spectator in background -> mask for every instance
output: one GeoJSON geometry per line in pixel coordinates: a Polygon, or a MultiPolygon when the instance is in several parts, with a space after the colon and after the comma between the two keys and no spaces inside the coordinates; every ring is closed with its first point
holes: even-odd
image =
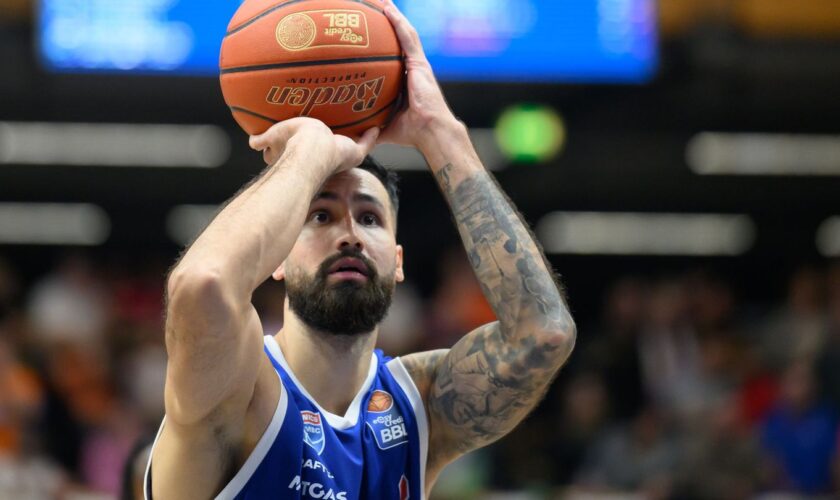
{"type": "Polygon", "coordinates": [[[780,370],[795,359],[808,358],[814,359],[822,348],[827,335],[827,327],[824,306],[825,302],[824,273],[813,266],[803,266],[794,272],[789,282],[787,300],[785,305],[770,315],[760,339],[761,353],[765,363],[770,367],[780,370]]]}
{"type": "Polygon", "coordinates": [[[145,282],[154,282],[155,273],[140,273],[128,279],[123,272],[104,281],[102,271],[82,255],[74,254],[63,261],[33,287],[27,307],[27,313],[42,361],[48,395],[41,427],[50,455],[63,465],[70,476],[91,491],[115,495],[119,490],[121,468],[134,440],[143,430],[143,418],[151,419],[160,417],[160,392],[165,356],[160,345],[162,341],[159,290],[145,282]],[[149,409],[150,392],[156,401],[155,408],[149,409]]]}
{"type": "MultiPolygon", "coordinates": [[[[581,355],[563,375],[547,400],[510,438],[454,466],[439,486],[440,498],[488,498],[487,484],[508,488],[532,487],[543,493],[552,484],[563,487],[574,481],[579,492],[627,494],[648,498],[728,500],[753,497],[763,486],[795,493],[831,493],[832,459],[840,478],[840,460],[836,459],[840,434],[831,406],[819,397],[819,387],[825,388],[826,401],[840,406],[840,262],[826,272],[804,267],[791,277],[786,302],[767,317],[734,317],[741,307],[727,283],[704,271],[652,283],[641,277],[620,278],[606,291],[599,323],[582,322],[581,355]],[[755,330],[770,336],[741,343],[741,331],[755,330]],[[690,401],[694,413],[672,412],[690,401]],[[646,393],[657,397],[660,408],[646,403],[646,393]],[[789,358],[798,353],[807,357],[791,365],[789,358]]],[[[108,498],[118,491],[121,468],[137,434],[156,431],[162,409],[163,337],[160,327],[160,281],[166,269],[123,265],[108,275],[77,255],[39,281],[36,287],[24,287],[0,258],[0,499],[67,498],[68,492],[90,498],[108,498]],[[22,309],[21,296],[30,296],[29,309],[22,309]],[[50,318],[37,318],[43,310],[50,318]]],[[[489,310],[462,252],[454,251],[440,264],[447,279],[427,303],[412,293],[395,299],[393,314],[404,315],[400,323],[435,330],[429,347],[450,345],[468,325],[486,321],[489,310]]],[[[395,330],[382,346],[397,354],[416,334],[395,330]]],[[[262,290],[254,297],[257,305],[282,303],[282,286],[262,290]]],[[[282,326],[282,310],[265,313],[270,331],[282,326]]],[[[142,458],[134,462],[135,472],[142,475],[142,458]]]]}
{"type": "Polygon", "coordinates": [[[735,299],[733,291],[727,282],[716,274],[706,271],[697,271],[689,274],[686,283],[688,307],[688,315],[699,337],[737,337],[734,322],[735,299]]]}
{"type": "Polygon", "coordinates": [[[52,350],[48,366],[48,375],[58,397],[67,410],[66,415],[51,415],[52,419],[63,420],[69,419],[76,424],[76,436],[53,435],[53,440],[60,442],[69,438],[78,439],[78,447],[71,451],[73,462],[71,468],[85,484],[97,491],[114,494],[118,492],[122,465],[124,460],[141,430],[140,414],[131,411],[119,391],[117,371],[107,352],[85,346],[66,345],[61,348],[52,350]]]}
{"type": "Polygon", "coordinates": [[[394,292],[391,306],[386,317],[380,325],[377,341],[377,348],[381,349],[388,355],[393,357],[407,354],[418,350],[422,341],[426,337],[425,330],[423,303],[414,285],[410,281],[405,281],[394,292]]]}
{"type": "Polygon", "coordinates": [[[47,498],[56,494],[63,479],[57,467],[36,455],[40,444],[36,438],[36,427],[45,403],[44,385],[38,373],[23,361],[19,344],[23,340],[21,315],[16,310],[19,288],[18,281],[11,268],[0,257],[0,498],[47,498]]]}
{"type": "Polygon", "coordinates": [[[775,479],[770,486],[783,491],[792,491],[809,494],[823,494],[832,490],[832,471],[837,452],[838,421],[836,412],[820,397],[818,384],[811,361],[804,359],[795,361],[786,368],[782,375],[779,402],[764,422],[761,432],[762,445],[768,458],[775,479]]]}
{"type": "Polygon", "coordinates": [[[140,418],[145,425],[151,428],[156,428],[165,412],[163,401],[166,371],[167,355],[162,343],[149,336],[145,342],[138,343],[132,351],[122,358],[121,363],[117,366],[120,378],[123,382],[121,389],[125,396],[125,403],[131,410],[133,415],[140,418]]]}
{"type": "Polygon", "coordinates": [[[145,472],[149,459],[154,441],[154,436],[150,435],[146,435],[137,440],[127,457],[122,472],[119,500],[144,500],[144,486],[145,472]]]}
{"type": "Polygon", "coordinates": [[[67,258],[61,263],[56,271],[48,275],[34,286],[29,300],[27,312],[37,338],[46,346],[65,342],[98,346],[103,345],[109,310],[108,295],[104,286],[95,273],[91,262],[80,255],[74,255],[67,258]]]}
{"type": "Polygon", "coordinates": [[[462,247],[454,247],[447,252],[441,261],[440,284],[433,297],[430,306],[429,334],[424,340],[423,349],[449,348],[459,340],[464,332],[473,330],[479,326],[497,320],[486,299],[462,247]]]}
{"type": "Polygon", "coordinates": [[[828,331],[825,345],[818,362],[819,375],[826,395],[835,408],[840,409],[840,261],[831,267],[827,276],[828,285],[827,290],[827,311],[828,331]]]}
{"type": "Polygon", "coordinates": [[[722,397],[709,407],[701,419],[696,420],[693,426],[686,432],[683,455],[681,459],[676,481],[675,498],[687,500],[737,500],[753,498],[763,483],[760,448],[751,428],[744,425],[737,402],[731,397],[722,397]]]}
{"type": "Polygon", "coordinates": [[[579,361],[573,359],[570,367],[596,371],[601,374],[608,393],[611,415],[617,418],[628,419],[636,415],[641,408],[643,398],[642,377],[639,356],[639,335],[645,313],[648,296],[648,288],[640,278],[626,277],[619,280],[608,290],[602,318],[598,326],[582,337],[582,342],[588,342],[579,361]]]}
{"type": "Polygon", "coordinates": [[[671,496],[672,486],[680,452],[678,442],[669,433],[662,417],[654,407],[648,406],[641,411],[632,422],[617,427],[605,433],[590,450],[582,468],[576,479],[574,489],[579,492],[610,494],[621,492],[632,492],[651,500],[665,499],[671,496]]]}
{"type": "Polygon", "coordinates": [[[553,475],[553,480],[561,484],[569,484],[583,464],[586,454],[599,439],[609,424],[610,402],[607,390],[599,374],[591,372],[576,374],[560,394],[562,398],[562,407],[559,419],[553,420],[551,428],[551,448],[548,455],[552,458],[554,471],[549,473],[553,475]]]}
{"type": "Polygon", "coordinates": [[[0,335],[0,454],[16,456],[23,452],[24,440],[32,424],[38,416],[43,403],[42,385],[36,373],[21,363],[20,363],[12,346],[0,335]]]}
{"type": "Polygon", "coordinates": [[[2,323],[7,316],[10,315],[15,299],[18,294],[18,285],[17,280],[6,262],[0,258],[0,323],[2,323]]]}
{"type": "Polygon", "coordinates": [[[639,352],[642,368],[644,386],[647,394],[658,407],[670,415],[687,416],[700,410],[707,395],[702,372],[701,344],[688,317],[688,297],[684,282],[673,277],[661,281],[654,286],[649,297],[646,320],[639,340],[639,352]]]}

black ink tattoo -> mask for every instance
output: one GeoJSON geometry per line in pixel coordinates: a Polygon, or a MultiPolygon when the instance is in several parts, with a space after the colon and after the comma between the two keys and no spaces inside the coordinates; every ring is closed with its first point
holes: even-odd
{"type": "Polygon", "coordinates": [[[436,450],[435,455],[457,455],[490,443],[512,430],[543,397],[556,373],[568,357],[574,344],[575,328],[561,290],[537,242],[512,205],[490,174],[481,171],[453,186],[451,164],[437,171],[437,179],[449,203],[472,267],[499,321],[481,327],[461,339],[444,358],[439,351],[428,353],[428,359],[408,363],[413,371],[434,370],[429,376],[428,409],[433,423],[446,435],[435,444],[448,450],[436,450]]]}

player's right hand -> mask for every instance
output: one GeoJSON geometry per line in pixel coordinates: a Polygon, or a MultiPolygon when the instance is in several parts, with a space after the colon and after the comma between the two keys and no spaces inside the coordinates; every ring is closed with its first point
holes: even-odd
{"type": "Polygon", "coordinates": [[[298,117],[277,123],[263,134],[250,137],[249,144],[252,149],[262,152],[265,163],[271,166],[278,162],[289,147],[301,148],[306,153],[309,166],[321,165],[327,170],[323,173],[328,175],[353,168],[359,165],[375,146],[379,133],[379,128],[375,127],[370,129],[358,140],[335,134],[320,120],[306,117],[298,117]]]}

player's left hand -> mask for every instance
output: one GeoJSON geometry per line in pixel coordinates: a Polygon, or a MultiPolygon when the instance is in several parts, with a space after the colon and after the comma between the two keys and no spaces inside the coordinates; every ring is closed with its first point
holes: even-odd
{"type": "Polygon", "coordinates": [[[448,106],[423,49],[419,36],[416,30],[394,4],[393,0],[383,0],[385,13],[394,27],[404,53],[407,73],[408,105],[381,134],[378,142],[418,147],[424,136],[431,133],[438,124],[457,121],[448,106]]]}

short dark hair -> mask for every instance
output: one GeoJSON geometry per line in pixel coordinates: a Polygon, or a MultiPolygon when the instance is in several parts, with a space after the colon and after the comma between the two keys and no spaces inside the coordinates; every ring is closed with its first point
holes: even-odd
{"type": "Polygon", "coordinates": [[[380,163],[371,156],[366,156],[363,162],[357,168],[367,171],[377,177],[384,186],[389,197],[395,220],[398,214],[399,208],[399,203],[398,176],[394,171],[387,168],[380,163]]]}

